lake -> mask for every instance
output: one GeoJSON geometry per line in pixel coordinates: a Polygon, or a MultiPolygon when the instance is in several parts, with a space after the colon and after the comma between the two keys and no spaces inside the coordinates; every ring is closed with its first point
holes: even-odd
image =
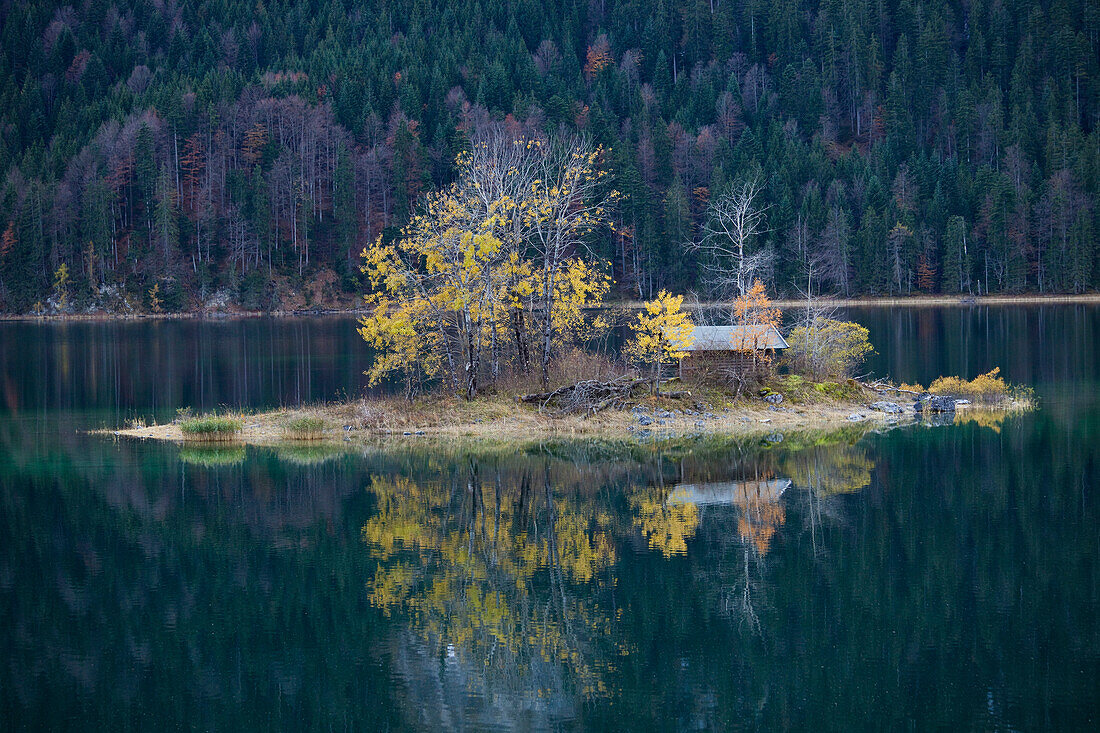
{"type": "Polygon", "coordinates": [[[1100,307],[1054,306],[851,309],[845,315],[868,326],[876,350],[865,371],[925,385],[941,373],[973,377],[998,365],[1007,379],[1035,387],[1041,408],[1032,414],[867,434],[859,425],[831,435],[787,435],[782,441],[705,439],[657,444],[553,443],[525,449],[371,448],[350,453],[317,447],[215,449],[112,440],[80,432],[141,419],[170,419],[179,406],[269,408],[360,394],[368,357],[350,318],[135,322],[0,323],[0,713],[6,729],[418,730],[1093,729],[1100,714],[1100,307]]]}

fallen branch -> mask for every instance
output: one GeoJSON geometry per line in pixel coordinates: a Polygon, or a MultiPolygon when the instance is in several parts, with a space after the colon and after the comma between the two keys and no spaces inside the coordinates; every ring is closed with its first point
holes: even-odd
{"type": "Polygon", "coordinates": [[[910,394],[920,396],[922,392],[901,388],[890,384],[882,380],[878,380],[870,383],[854,380],[859,384],[864,387],[880,393],[893,392],[910,394]]]}
{"type": "Polygon", "coordinates": [[[632,397],[636,390],[650,387],[652,380],[633,377],[620,377],[609,381],[593,380],[584,380],[571,385],[566,385],[549,392],[525,394],[519,397],[519,401],[527,403],[538,403],[541,410],[553,407],[560,415],[583,411],[592,414],[609,407],[621,406],[632,397]]]}

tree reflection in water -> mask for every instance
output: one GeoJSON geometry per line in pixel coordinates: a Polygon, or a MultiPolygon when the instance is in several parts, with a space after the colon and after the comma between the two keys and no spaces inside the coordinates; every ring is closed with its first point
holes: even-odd
{"type": "Polygon", "coordinates": [[[577,449],[564,456],[469,457],[426,475],[374,475],[368,488],[378,509],[362,527],[361,537],[378,566],[367,582],[370,603],[392,618],[403,620],[414,635],[416,651],[408,659],[440,659],[438,686],[443,691],[449,678],[461,678],[465,687],[489,697],[505,695],[531,710],[568,709],[569,702],[611,697],[617,658],[632,653],[631,641],[619,623],[622,610],[616,607],[616,566],[623,553],[640,547],[670,561],[689,552],[689,544],[704,521],[727,527],[720,543],[740,558],[705,572],[708,588],[718,589],[715,606],[757,635],[761,633],[760,613],[767,603],[765,558],[786,520],[785,505],[794,474],[807,482],[817,503],[827,494],[865,486],[872,465],[860,449],[841,441],[836,445],[766,452],[710,446],[704,451],[655,450],[618,463],[592,462],[590,451],[577,449]],[[731,474],[739,478],[697,482],[693,480],[731,474]]]}
{"type": "Polygon", "coordinates": [[[614,615],[609,570],[617,556],[612,536],[612,516],[594,491],[563,491],[560,482],[552,488],[551,467],[533,465],[484,467],[472,460],[465,474],[454,473],[444,479],[414,481],[397,477],[374,477],[369,490],[377,497],[378,512],[364,525],[361,534],[380,566],[368,583],[370,603],[390,614],[402,612],[428,645],[452,664],[462,664],[499,692],[553,699],[579,692],[582,699],[608,695],[606,676],[617,654],[625,652],[612,641],[614,615]]]}

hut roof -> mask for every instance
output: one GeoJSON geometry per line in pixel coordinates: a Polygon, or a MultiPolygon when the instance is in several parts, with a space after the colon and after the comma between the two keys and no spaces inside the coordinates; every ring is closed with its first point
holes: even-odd
{"type": "Polygon", "coordinates": [[[766,349],[788,349],[788,344],[774,326],[762,324],[756,325],[750,324],[742,326],[696,326],[693,331],[694,343],[685,351],[725,351],[753,348],[761,350],[766,349]]]}
{"type": "Polygon", "coordinates": [[[683,504],[708,505],[730,504],[742,506],[758,503],[772,503],[778,501],[781,496],[792,484],[792,480],[787,478],[778,479],[737,481],[693,484],[678,484],[668,496],[668,503],[672,505],[683,504]]]}

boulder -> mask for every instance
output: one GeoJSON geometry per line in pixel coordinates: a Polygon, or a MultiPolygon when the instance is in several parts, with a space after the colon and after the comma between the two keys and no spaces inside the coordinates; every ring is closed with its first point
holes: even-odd
{"type": "Polygon", "coordinates": [[[783,395],[779,393],[770,393],[764,398],[769,404],[776,405],[780,404],[783,400],[783,395]]]}
{"type": "Polygon", "coordinates": [[[876,401],[869,405],[870,409],[880,411],[889,414],[899,414],[903,411],[901,406],[895,402],[883,401],[876,401]]]}
{"type": "Polygon", "coordinates": [[[955,397],[941,397],[937,396],[928,398],[924,403],[924,411],[932,413],[955,413],[955,397]]]}
{"type": "Polygon", "coordinates": [[[647,426],[651,425],[653,421],[651,417],[641,414],[637,416],[638,423],[643,426],[647,426]]]}

